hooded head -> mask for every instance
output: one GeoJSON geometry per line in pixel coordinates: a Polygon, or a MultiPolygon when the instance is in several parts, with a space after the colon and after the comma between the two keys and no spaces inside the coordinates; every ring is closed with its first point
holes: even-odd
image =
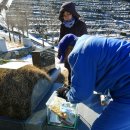
{"type": "Polygon", "coordinates": [[[63,4],[60,9],[59,15],[59,19],[62,23],[63,21],[63,13],[66,11],[70,13],[71,13],[74,18],[78,19],[80,16],[76,11],[75,7],[75,3],[71,2],[67,2],[63,3],[63,4]]]}
{"type": "Polygon", "coordinates": [[[58,58],[59,58],[61,63],[63,63],[65,59],[65,54],[68,47],[70,46],[74,47],[76,42],[78,38],[78,37],[73,34],[66,34],[60,41],[58,47],[59,48],[58,51],[58,58]]]}

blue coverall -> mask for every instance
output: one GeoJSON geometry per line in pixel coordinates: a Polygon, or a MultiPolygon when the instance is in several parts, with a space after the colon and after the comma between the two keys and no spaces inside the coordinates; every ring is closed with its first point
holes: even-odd
{"type": "Polygon", "coordinates": [[[86,99],[90,96],[92,95],[93,91],[96,91],[100,93],[105,93],[105,91],[109,89],[111,95],[113,99],[113,100],[94,123],[92,127],[92,130],[130,130],[130,42],[118,39],[109,38],[105,38],[96,36],[82,35],[84,36],[79,37],[73,49],[68,58],[72,73],[71,78],[71,88],[67,94],[67,96],[68,100],[72,103],[77,103],[82,101],[86,99]]]}

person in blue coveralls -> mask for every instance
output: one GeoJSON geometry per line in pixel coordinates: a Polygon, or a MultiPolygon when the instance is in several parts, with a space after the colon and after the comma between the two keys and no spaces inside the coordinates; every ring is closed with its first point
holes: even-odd
{"type": "Polygon", "coordinates": [[[64,98],[68,101],[72,103],[78,103],[84,100],[89,98],[93,93],[93,91],[98,91],[96,92],[103,93],[109,89],[111,96],[113,100],[109,104],[103,112],[98,119],[96,119],[92,126],[91,130],[130,130],[130,42],[123,40],[111,38],[101,37],[97,36],[83,35],[80,38],[72,34],[67,34],[60,40],[59,44],[60,58],[60,62],[68,61],[70,65],[72,73],[71,76],[71,83],[70,88],[66,87],[62,87],[57,90],[58,96],[64,98]]]}

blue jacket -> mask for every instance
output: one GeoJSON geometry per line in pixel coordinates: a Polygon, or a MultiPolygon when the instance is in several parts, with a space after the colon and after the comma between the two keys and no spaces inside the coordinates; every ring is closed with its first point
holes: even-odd
{"type": "Polygon", "coordinates": [[[68,58],[69,62],[72,72],[71,79],[72,83],[71,84],[71,88],[67,94],[67,97],[69,101],[73,103],[77,103],[82,101],[86,99],[91,95],[92,95],[93,91],[96,91],[104,94],[109,88],[112,98],[120,102],[130,103],[130,42],[125,41],[117,39],[110,38],[106,38],[95,36],[84,35],[80,37],[79,37],[74,48],[70,54],[68,58]]]}

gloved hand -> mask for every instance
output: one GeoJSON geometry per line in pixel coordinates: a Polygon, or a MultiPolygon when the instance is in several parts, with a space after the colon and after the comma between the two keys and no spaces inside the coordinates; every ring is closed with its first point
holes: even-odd
{"type": "Polygon", "coordinates": [[[63,87],[57,89],[57,96],[63,98],[67,100],[66,93],[69,91],[70,87],[63,86],[63,87]]]}

